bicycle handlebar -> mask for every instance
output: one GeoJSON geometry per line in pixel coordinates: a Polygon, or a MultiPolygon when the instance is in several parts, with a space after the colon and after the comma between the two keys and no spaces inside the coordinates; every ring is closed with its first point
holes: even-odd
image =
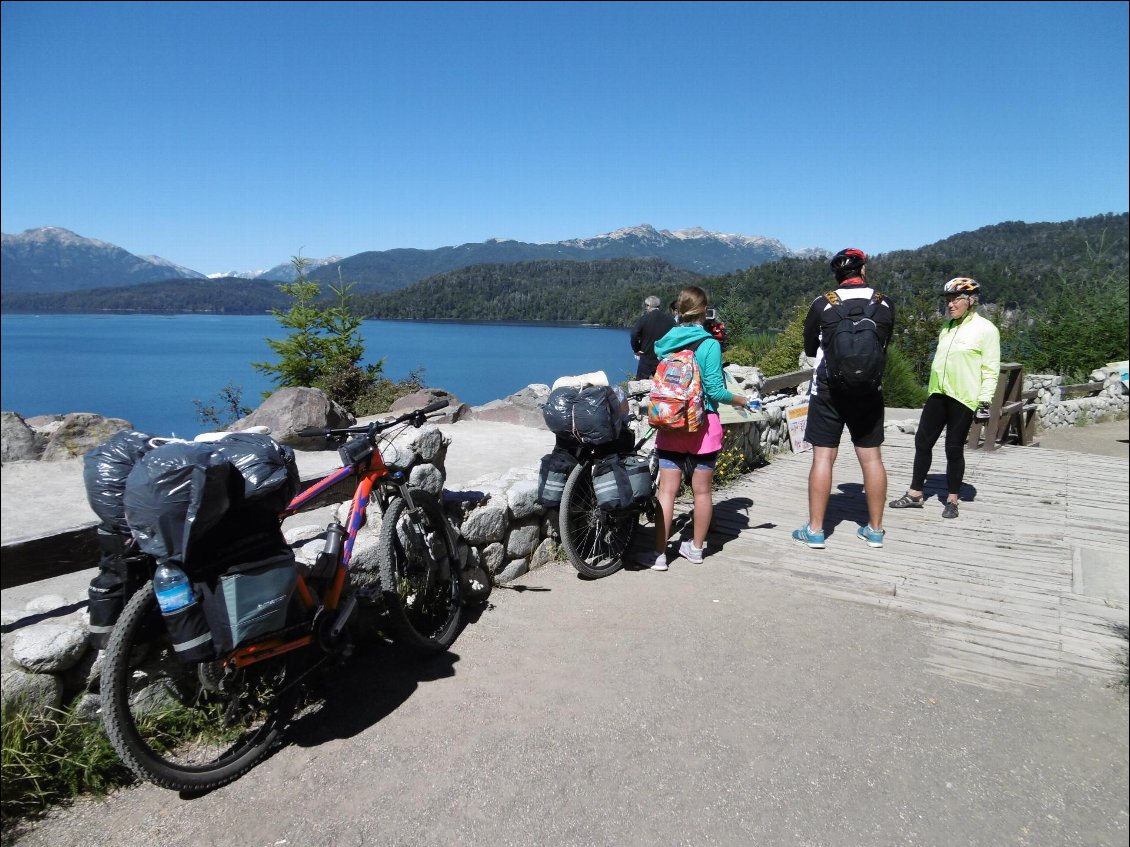
{"type": "Polygon", "coordinates": [[[374,421],[365,425],[343,428],[307,428],[297,433],[297,437],[310,438],[332,438],[360,434],[375,434],[402,423],[409,423],[417,427],[422,426],[428,416],[433,413],[448,406],[450,401],[446,399],[438,399],[420,409],[407,412],[394,419],[386,421],[374,421]]]}

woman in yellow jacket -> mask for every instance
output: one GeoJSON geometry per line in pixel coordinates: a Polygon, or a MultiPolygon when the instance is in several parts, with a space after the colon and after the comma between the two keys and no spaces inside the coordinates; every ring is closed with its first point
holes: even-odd
{"type": "Polygon", "coordinates": [[[945,283],[943,290],[948,318],[941,330],[929,380],[929,396],[924,406],[915,437],[915,454],[910,487],[902,497],[889,503],[889,508],[921,508],[924,504],[923,488],[932,460],[932,451],[942,431],[946,430],[945,447],[948,496],[942,514],[943,518],[958,518],[959,493],[965,472],[964,445],[974,418],[987,419],[988,409],[996,390],[1000,366],[1000,348],[999,331],[992,322],[976,313],[980,290],[979,284],[971,278],[957,277],[945,283]]]}

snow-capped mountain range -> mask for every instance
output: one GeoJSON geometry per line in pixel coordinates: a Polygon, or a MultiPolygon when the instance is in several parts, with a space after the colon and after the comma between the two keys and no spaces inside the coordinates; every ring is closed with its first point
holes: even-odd
{"type": "MultiPolygon", "coordinates": [[[[669,231],[642,224],[591,237],[536,244],[498,238],[434,250],[402,249],[366,252],[345,258],[339,256],[311,259],[307,273],[314,279],[337,280],[339,267],[345,279],[357,282],[360,290],[395,290],[431,275],[475,264],[501,264],[542,259],[586,260],[654,256],[680,267],[707,275],[726,273],[781,258],[831,255],[822,248],[792,250],[774,238],[710,232],[699,227],[669,231]]],[[[81,236],[60,227],[41,227],[16,235],[2,234],[2,274],[0,284],[4,293],[51,292],[132,285],[173,279],[236,278],[291,281],[296,274],[289,260],[265,271],[234,271],[207,275],[156,256],[138,256],[112,244],[81,236]]]]}

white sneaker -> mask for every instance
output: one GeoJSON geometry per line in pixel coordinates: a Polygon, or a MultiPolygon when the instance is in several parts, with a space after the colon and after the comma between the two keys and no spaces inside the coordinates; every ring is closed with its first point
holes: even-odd
{"type": "Polygon", "coordinates": [[[658,554],[651,550],[638,553],[636,559],[636,563],[641,567],[659,570],[667,570],[666,552],[658,554]]]}
{"type": "Polygon", "coordinates": [[[706,544],[704,543],[703,548],[695,548],[692,541],[685,541],[681,543],[679,550],[679,555],[693,563],[698,564],[703,563],[703,555],[706,544]]]}

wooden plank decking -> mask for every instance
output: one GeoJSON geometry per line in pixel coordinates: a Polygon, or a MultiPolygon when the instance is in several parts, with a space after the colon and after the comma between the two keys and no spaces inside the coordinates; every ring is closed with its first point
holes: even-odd
{"type": "MultiPolygon", "coordinates": [[[[1128,460],[1032,447],[1006,446],[992,452],[969,450],[959,519],[941,519],[945,459],[938,444],[926,491],[928,502],[923,510],[887,510],[885,547],[873,550],[854,536],[866,517],[861,473],[853,451],[845,440],[836,465],[827,521],[827,549],[814,551],[791,541],[791,532],[806,521],[809,454],[784,455],[716,495],[708,564],[731,564],[747,570],[751,578],[780,580],[804,589],[911,615],[930,628],[934,650],[926,661],[932,671],[989,687],[1035,686],[1070,673],[1114,677],[1125,673],[1128,616],[1124,576],[1109,579],[1114,572],[1125,575],[1128,544],[1128,460]]],[[[896,431],[883,447],[891,500],[909,484],[914,438],[896,431]]]]}

